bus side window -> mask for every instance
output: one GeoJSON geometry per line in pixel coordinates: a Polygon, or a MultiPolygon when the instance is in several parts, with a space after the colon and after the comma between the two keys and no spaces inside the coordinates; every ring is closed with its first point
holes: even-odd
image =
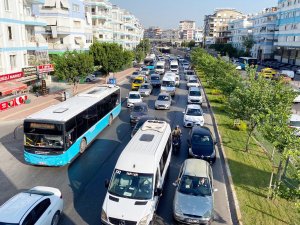
{"type": "Polygon", "coordinates": [[[65,127],[66,125],[66,146],[67,148],[71,146],[76,140],[77,138],[76,134],[77,130],[76,122],[75,118],[73,118],[68,121],[67,120],[65,127]]]}
{"type": "Polygon", "coordinates": [[[85,111],[81,113],[76,116],[77,128],[77,138],[81,136],[87,129],[86,122],[87,122],[85,117],[86,115],[86,111],[85,111]]]}
{"type": "Polygon", "coordinates": [[[96,124],[97,120],[97,110],[96,105],[91,106],[88,110],[87,123],[88,129],[94,125],[96,124]]]}

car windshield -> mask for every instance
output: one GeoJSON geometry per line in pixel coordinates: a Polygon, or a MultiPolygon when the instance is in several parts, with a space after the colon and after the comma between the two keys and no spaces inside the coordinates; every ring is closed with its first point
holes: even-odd
{"type": "Polygon", "coordinates": [[[140,99],[140,95],[138,94],[130,94],[129,97],[129,99],[140,99]]]}
{"type": "Polygon", "coordinates": [[[186,115],[193,116],[202,116],[202,110],[198,108],[188,108],[187,111],[186,115]]]}
{"type": "Polygon", "coordinates": [[[146,112],[147,111],[147,107],[145,106],[139,105],[135,105],[132,110],[134,112],[146,112]]]}
{"type": "Polygon", "coordinates": [[[210,183],[208,178],[204,177],[199,177],[193,176],[183,175],[180,180],[180,185],[179,183],[178,191],[183,194],[198,196],[211,196],[211,188],[210,183]]]}
{"type": "Polygon", "coordinates": [[[300,121],[290,121],[290,126],[300,127],[300,121]]]}
{"type": "Polygon", "coordinates": [[[153,174],[146,174],[130,172],[115,169],[108,191],[110,194],[126,198],[144,200],[150,199],[152,198],[153,188],[153,174]]]}
{"type": "Polygon", "coordinates": [[[137,79],[132,82],[138,84],[144,83],[143,82],[143,80],[141,79],[137,79]]]}
{"type": "Polygon", "coordinates": [[[149,89],[150,88],[149,85],[141,85],[140,89],[149,89]]]}
{"type": "Polygon", "coordinates": [[[157,100],[162,101],[169,101],[170,97],[165,95],[159,95],[157,100]]]}
{"type": "Polygon", "coordinates": [[[153,76],[152,75],[151,80],[159,80],[161,79],[157,76],[153,76]]]}
{"type": "Polygon", "coordinates": [[[173,81],[163,81],[162,84],[162,86],[167,87],[175,87],[175,82],[173,81]]]}
{"type": "Polygon", "coordinates": [[[132,75],[138,75],[140,73],[136,72],[133,72],[132,75]]]}
{"type": "Polygon", "coordinates": [[[191,79],[190,78],[189,83],[197,83],[197,80],[195,79],[191,79]]]}
{"type": "Polygon", "coordinates": [[[193,71],[187,71],[187,75],[195,75],[193,71]]]}
{"type": "Polygon", "coordinates": [[[209,135],[197,134],[193,134],[191,140],[192,143],[198,145],[205,146],[209,146],[213,145],[213,141],[211,136],[209,135]]]}
{"type": "Polygon", "coordinates": [[[201,96],[201,92],[199,91],[190,91],[189,95],[192,96],[201,96]]]}
{"type": "Polygon", "coordinates": [[[173,69],[177,69],[179,67],[176,65],[171,65],[170,68],[173,69]]]}
{"type": "Polygon", "coordinates": [[[158,69],[163,69],[163,66],[159,66],[161,65],[155,67],[158,69]]]}

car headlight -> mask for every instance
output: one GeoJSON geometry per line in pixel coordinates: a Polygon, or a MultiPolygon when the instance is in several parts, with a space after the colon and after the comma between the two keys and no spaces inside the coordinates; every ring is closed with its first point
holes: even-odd
{"type": "Polygon", "coordinates": [[[108,219],[106,212],[105,213],[104,209],[102,209],[101,214],[101,220],[106,221],[107,223],[108,219]]]}
{"type": "Polygon", "coordinates": [[[180,208],[177,202],[174,206],[174,213],[176,217],[181,218],[184,216],[183,213],[180,208]]]}
{"type": "Polygon", "coordinates": [[[212,215],[211,216],[211,212],[209,209],[207,212],[203,214],[202,218],[205,220],[209,220],[210,219],[212,215]]]}
{"type": "Polygon", "coordinates": [[[148,215],[141,219],[139,223],[137,224],[140,225],[146,225],[148,221],[148,219],[150,215],[149,213],[148,215]]]}

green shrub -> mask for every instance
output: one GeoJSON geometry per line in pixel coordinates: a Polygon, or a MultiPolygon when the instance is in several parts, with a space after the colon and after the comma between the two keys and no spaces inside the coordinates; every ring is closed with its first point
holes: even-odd
{"type": "Polygon", "coordinates": [[[221,104],[226,102],[226,98],[222,95],[218,95],[220,96],[213,96],[210,98],[210,102],[221,103],[221,104]]]}
{"type": "Polygon", "coordinates": [[[243,121],[240,121],[240,123],[236,125],[233,125],[233,127],[237,130],[242,131],[246,131],[247,129],[247,123],[243,121]]]}
{"type": "Polygon", "coordinates": [[[211,92],[212,95],[221,95],[222,94],[221,90],[215,89],[214,88],[211,92]]]}

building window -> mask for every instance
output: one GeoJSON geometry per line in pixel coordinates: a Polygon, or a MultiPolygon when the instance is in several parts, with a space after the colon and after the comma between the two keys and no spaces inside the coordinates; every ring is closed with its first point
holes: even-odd
{"type": "Polygon", "coordinates": [[[74,26],[78,28],[81,27],[81,22],[79,21],[72,21],[74,22],[74,26]]]}
{"type": "Polygon", "coordinates": [[[72,7],[72,11],[75,12],[79,12],[80,10],[80,8],[78,4],[73,4],[72,7]]]}
{"type": "Polygon", "coordinates": [[[60,44],[63,44],[64,43],[63,38],[60,38],[60,44]]]}
{"type": "Polygon", "coordinates": [[[12,27],[10,26],[8,26],[8,36],[9,40],[12,40],[13,38],[12,31],[12,27]]]}
{"type": "Polygon", "coordinates": [[[4,8],[7,12],[8,11],[10,10],[9,4],[9,0],[4,0],[4,8]]]}
{"type": "Polygon", "coordinates": [[[16,67],[16,55],[12,55],[8,56],[10,57],[10,65],[12,69],[16,67]]]}

